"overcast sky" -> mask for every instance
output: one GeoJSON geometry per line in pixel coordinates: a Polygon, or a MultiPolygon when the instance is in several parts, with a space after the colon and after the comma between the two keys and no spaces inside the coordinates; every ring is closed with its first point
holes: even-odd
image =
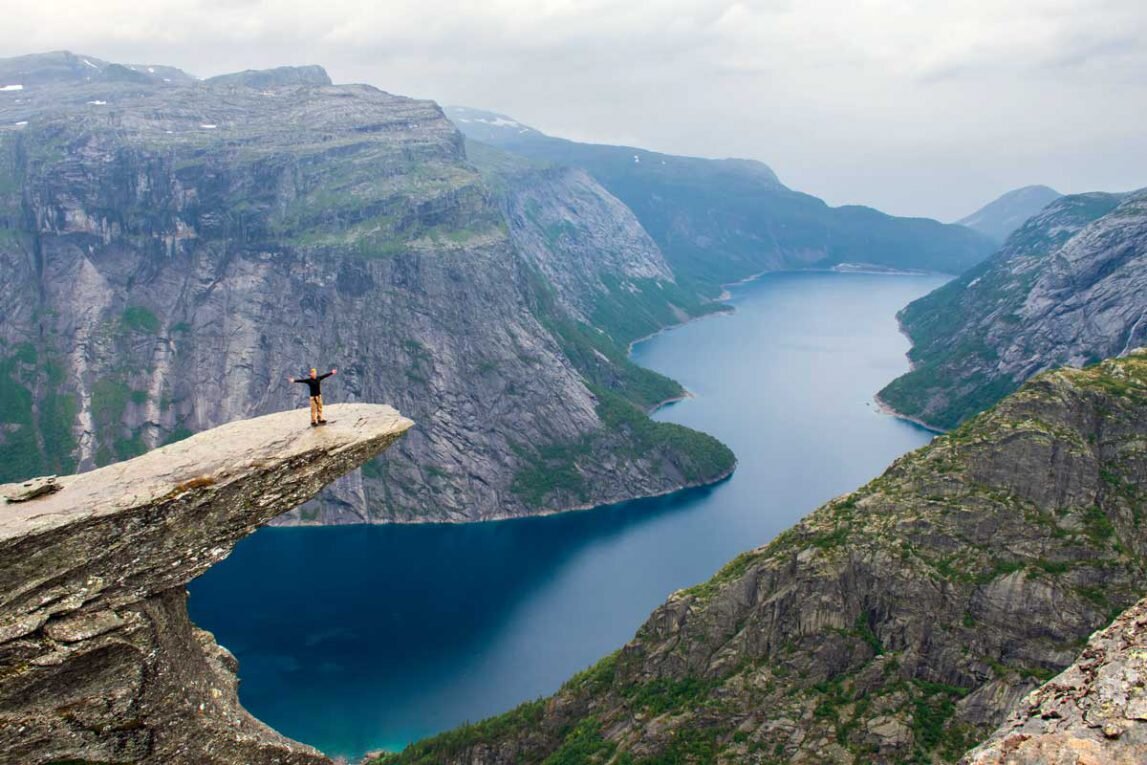
{"type": "Polygon", "coordinates": [[[6,0],[0,32],[0,56],[65,48],[121,63],[172,64],[200,76],[287,64],[322,63],[336,82],[366,82],[391,92],[500,111],[554,135],[693,155],[753,157],[771,165],[788,185],[837,203],[864,203],[895,213],[955,219],[1011,187],[1043,182],[1065,192],[1147,187],[1147,2],[1143,0],[748,0],[667,0],[659,2],[628,0],[149,0],[6,0]]]}

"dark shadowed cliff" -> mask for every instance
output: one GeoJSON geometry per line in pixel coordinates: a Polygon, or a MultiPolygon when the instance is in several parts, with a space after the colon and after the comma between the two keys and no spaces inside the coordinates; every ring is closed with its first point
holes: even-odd
{"type": "MultiPolygon", "coordinates": [[[[341,369],[325,388],[329,401],[392,401],[421,423],[400,446],[324,492],[322,501],[292,513],[292,520],[310,522],[457,520],[512,516],[616,501],[715,480],[733,469],[733,454],[709,436],[648,421],[644,408],[682,393],[679,385],[629,364],[624,346],[589,323],[577,291],[553,286],[576,283],[579,265],[556,249],[546,272],[519,247],[497,198],[467,159],[461,136],[435,104],[391,95],[364,85],[334,86],[319,67],[247,72],[200,82],[62,53],[0,61],[2,79],[19,78],[23,89],[0,92],[0,308],[0,480],[106,465],[232,419],[281,409],[304,400],[302,389],[285,381],[311,365],[341,369]]],[[[595,271],[611,285],[622,313],[638,274],[673,282],[655,245],[639,250],[620,249],[595,271]]],[[[634,225],[616,201],[592,201],[605,234],[634,225]]]]}

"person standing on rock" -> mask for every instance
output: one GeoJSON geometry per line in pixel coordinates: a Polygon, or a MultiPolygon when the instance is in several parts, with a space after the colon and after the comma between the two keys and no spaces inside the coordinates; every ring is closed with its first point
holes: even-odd
{"type": "Polygon", "coordinates": [[[302,383],[308,385],[309,391],[311,426],[315,427],[327,422],[323,416],[323,405],[321,389],[321,381],[337,373],[337,369],[333,368],[327,373],[318,376],[316,368],[311,368],[308,377],[298,378],[287,377],[291,383],[302,383]]]}

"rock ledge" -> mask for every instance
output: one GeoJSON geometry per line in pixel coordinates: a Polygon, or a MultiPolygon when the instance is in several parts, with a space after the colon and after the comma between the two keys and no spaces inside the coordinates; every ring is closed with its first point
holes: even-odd
{"type": "MultiPolygon", "coordinates": [[[[318,751],[286,739],[250,716],[237,702],[234,658],[187,618],[185,584],[228,554],[236,542],[270,520],[307,500],[326,484],[383,451],[414,424],[387,405],[345,404],[328,406],[329,426],[311,429],[302,411],[285,412],[227,424],[123,463],[56,480],[58,491],[17,503],[0,502],[0,762],[41,763],[73,760],[106,763],[329,763],[318,751]]],[[[0,498],[20,493],[20,485],[0,486],[0,498]]]]}

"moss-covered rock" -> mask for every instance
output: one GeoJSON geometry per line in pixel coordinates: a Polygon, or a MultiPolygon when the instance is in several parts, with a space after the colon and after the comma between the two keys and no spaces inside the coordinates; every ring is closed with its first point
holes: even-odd
{"type": "Polygon", "coordinates": [[[422,742],[384,762],[538,763],[583,739],[587,719],[604,738],[590,763],[952,763],[999,724],[1014,702],[1072,662],[1090,634],[1138,599],[1147,583],[1147,351],[1090,367],[1042,373],[989,411],[896,462],[868,485],[826,504],[769,544],[741,555],[707,582],[671,595],[620,652],[570,681],[526,722],[512,715],[422,742]]]}

